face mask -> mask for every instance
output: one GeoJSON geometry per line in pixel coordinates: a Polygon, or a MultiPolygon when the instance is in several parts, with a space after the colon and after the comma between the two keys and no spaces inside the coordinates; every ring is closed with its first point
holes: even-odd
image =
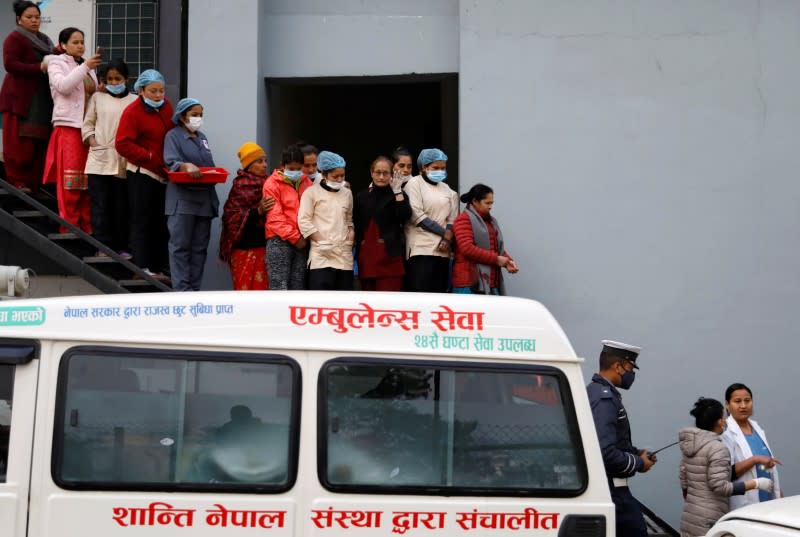
{"type": "Polygon", "coordinates": [[[296,181],[301,178],[302,174],[303,173],[299,170],[285,170],[281,173],[288,179],[292,181],[296,181]]]}
{"type": "Polygon", "coordinates": [[[439,183],[443,181],[447,178],[447,172],[442,170],[433,170],[427,173],[427,179],[435,183],[439,183]]]}
{"type": "Polygon", "coordinates": [[[164,101],[156,101],[143,97],[144,102],[149,106],[153,108],[158,109],[164,104],[164,101]]]}
{"type": "Polygon", "coordinates": [[[326,180],[325,181],[325,185],[332,190],[337,191],[338,191],[342,188],[343,184],[342,182],[334,182],[326,180]]]}
{"type": "Polygon", "coordinates": [[[402,182],[405,183],[406,183],[411,180],[413,176],[411,175],[402,175],[401,178],[402,182]]]}
{"type": "Polygon", "coordinates": [[[317,177],[318,178],[320,174],[318,171],[306,176],[312,181],[316,181],[317,177]]]}
{"type": "Polygon", "coordinates": [[[622,376],[620,388],[627,390],[631,387],[634,382],[635,378],[635,370],[626,371],[622,376]]]}
{"type": "Polygon", "coordinates": [[[114,95],[118,95],[123,93],[127,88],[125,83],[120,83],[122,84],[110,85],[106,85],[106,88],[108,92],[114,95]]]}
{"type": "Polygon", "coordinates": [[[193,116],[188,118],[188,123],[187,121],[186,126],[190,131],[194,132],[198,130],[202,127],[203,123],[203,118],[198,116],[193,116]]]}

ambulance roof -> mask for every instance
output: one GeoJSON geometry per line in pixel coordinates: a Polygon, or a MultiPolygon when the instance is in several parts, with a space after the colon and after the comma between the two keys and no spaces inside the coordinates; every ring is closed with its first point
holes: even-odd
{"type": "Polygon", "coordinates": [[[522,298],[443,294],[397,293],[268,291],[264,292],[218,292],[96,295],[0,302],[0,336],[87,342],[183,346],[323,350],[331,351],[475,357],[495,357],[571,361],[577,360],[573,349],[561,328],[546,308],[536,301],[522,298]]]}

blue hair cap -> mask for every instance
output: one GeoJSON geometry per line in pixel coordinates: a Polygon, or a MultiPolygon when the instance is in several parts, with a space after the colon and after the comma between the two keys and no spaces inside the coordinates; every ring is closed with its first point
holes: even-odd
{"type": "Polygon", "coordinates": [[[317,166],[320,171],[326,172],[336,168],[344,168],[346,165],[345,160],[339,155],[335,153],[327,151],[321,151],[317,157],[317,166]]]}
{"type": "Polygon", "coordinates": [[[154,69],[147,69],[140,74],[137,80],[134,85],[134,91],[137,92],[142,88],[148,85],[153,83],[158,82],[165,84],[165,80],[162,74],[158,71],[154,69]]]}
{"type": "Polygon", "coordinates": [[[175,124],[179,124],[179,116],[192,107],[199,104],[202,108],[202,104],[199,100],[192,98],[185,98],[178,101],[172,119],[175,124]]]}
{"type": "Polygon", "coordinates": [[[420,153],[417,160],[418,167],[421,169],[423,166],[428,165],[436,161],[448,161],[446,154],[442,150],[435,148],[430,148],[428,149],[423,149],[420,153]]]}

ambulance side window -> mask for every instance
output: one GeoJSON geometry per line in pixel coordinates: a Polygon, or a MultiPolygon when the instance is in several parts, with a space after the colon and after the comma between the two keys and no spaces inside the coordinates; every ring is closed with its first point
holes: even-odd
{"type": "Polygon", "coordinates": [[[8,460],[10,433],[13,392],[14,370],[15,366],[0,364],[0,483],[5,483],[8,469],[8,460]]]}
{"type": "Polygon", "coordinates": [[[283,356],[199,354],[181,352],[78,348],[71,350],[61,362],[53,472],[54,481],[64,488],[82,489],[163,490],[252,490],[280,492],[291,488],[296,474],[296,449],[299,421],[299,368],[295,362],[283,356]]]}
{"type": "Polygon", "coordinates": [[[581,494],[587,485],[585,460],[567,380],[561,371],[552,367],[483,366],[476,364],[452,364],[353,359],[342,358],[328,362],[321,372],[319,382],[321,403],[319,430],[320,481],[328,489],[337,492],[380,492],[459,495],[534,495],[573,496],[581,494]]]}

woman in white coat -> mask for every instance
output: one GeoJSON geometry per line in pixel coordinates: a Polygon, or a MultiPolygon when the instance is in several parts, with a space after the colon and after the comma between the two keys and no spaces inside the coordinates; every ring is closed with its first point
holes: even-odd
{"type": "Polygon", "coordinates": [[[772,493],[756,490],[749,490],[742,496],[731,497],[730,502],[731,510],[751,504],[782,497],[777,466],[782,463],[773,455],[764,432],[755,420],[750,419],[753,410],[752,391],[742,383],[734,383],[728,387],[725,393],[726,406],[729,414],[726,431],[722,435],[723,442],[730,452],[735,481],[745,481],[764,476],[773,480],[774,488],[772,493]]]}

